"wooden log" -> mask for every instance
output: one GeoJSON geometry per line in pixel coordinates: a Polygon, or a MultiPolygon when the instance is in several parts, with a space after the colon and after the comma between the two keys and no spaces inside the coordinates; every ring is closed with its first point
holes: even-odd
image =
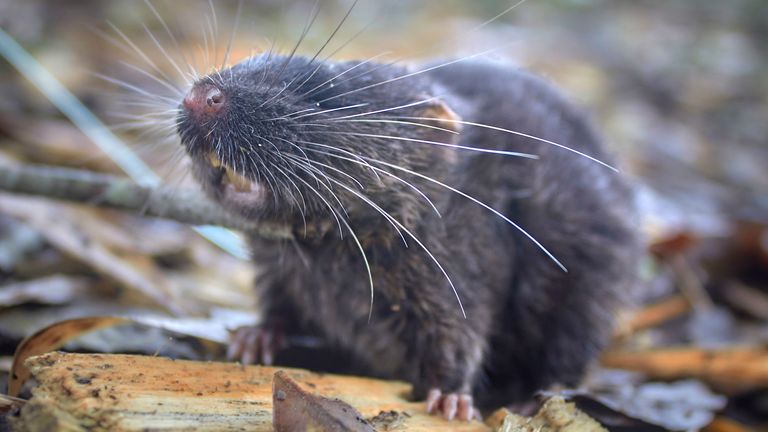
{"type": "MultiPolygon", "coordinates": [[[[396,430],[411,431],[447,430],[472,432],[492,430],[481,422],[448,422],[440,417],[428,415],[423,402],[412,402],[406,399],[411,387],[406,383],[315,373],[302,370],[221,363],[184,361],[157,357],[121,355],[50,353],[28,359],[26,363],[38,384],[33,390],[33,396],[12,421],[15,429],[32,432],[55,430],[85,431],[193,430],[222,431],[243,430],[272,431],[272,380],[276,371],[282,370],[305,390],[331,398],[339,398],[355,408],[368,420],[385,413],[397,421],[396,430]]],[[[386,426],[378,422],[377,430],[386,430],[386,426]]]]}

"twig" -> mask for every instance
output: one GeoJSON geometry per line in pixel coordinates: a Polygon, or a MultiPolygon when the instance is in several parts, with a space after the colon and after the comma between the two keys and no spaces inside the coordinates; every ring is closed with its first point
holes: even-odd
{"type": "MultiPolygon", "coordinates": [[[[155,173],[116,136],[81,102],[60,82],[8,34],[0,28],[0,55],[10,62],[13,66],[45,95],[62,113],[127,174],[136,182],[144,186],[159,186],[161,178],[155,173]]],[[[245,259],[247,254],[240,238],[231,232],[220,228],[207,226],[203,227],[198,226],[194,228],[198,233],[234,256],[245,259]]]]}
{"type": "Polygon", "coordinates": [[[270,224],[250,222],[225,211],[198,191],[161,186],[153,187],[140,186],[128,179],[87,171],[48,166],[31,166],[0,166],[0,189],[9,192],[34,195],[130,211],[147,216],[166,218],[193,225],[218,225],[270,239],[288,239],[292,237],[290,230],[284,227],[270,224]]]}
{"type": "Polygon", "coordinates": [[[688,299],[681,294],[677,294],[657,303],[645,307],[635,313],[621,324],[620,328],[617,332],[616,336],[620,338],[625,338],[639,331],[655,327],[680,316],[690,311],[691,305],[688,299]]]}
{"type": "Polygon", "coordinates": [[[695,347],[683,347],[646,350],[615,350],[602,353],[601,364],[606,367],[639,371],[654,379],[674,380],[686,378],[696,378],[723,388],[733,390],[742,390],[768,386],[768,349],[761,347],[742,347],[734,346],[717,349],[706,349],[695,347]]]}

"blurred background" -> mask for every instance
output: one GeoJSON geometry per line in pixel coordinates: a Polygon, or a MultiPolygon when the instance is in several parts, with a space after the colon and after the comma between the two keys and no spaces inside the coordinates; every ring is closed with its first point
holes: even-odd
{"type": "MultiPolygon", "coordinates": [[[[762,363],[768,359],[768,215],[768,4],[763,0],[700,1],[528,0],[491,22],[487,22],[516,3],[508,0],[458,1],[361,0],[323,54],[343,59],[381,58],[411,62],[437,58],[455,58],[495,49],[489,56],[505,58],[546,77],[589,112],[625,171],[635,182],[650,250],[643,267],[643,307],[629,315],[616,340],[616,348],[652,351],[671,346],[713,351],[738,345],[754,351],[762,363]]],[[[69,349],[89,351],[147,352],[186,358],[218,358],[224,328],[252,321],[251,266],[217,249],[182,224],[0,193],[0,374],[8,369],[15,345],[25,336],[44,325],[79,315],[130,314],[159,317],[159,328],[114,329],[85,337],[69,349]],[[132,332],[129,339],[108,332],[132,332]]],[[[149,5],[138,1],[0,1],[0,26],[171,184],[192,187],[172,134],[152,126],[152,115],[138,118],[149,123],[137,128],[125,127],[125,114],[143,116],[126,89],[115,83],[121,80],[156,94],[176,97],[128,64],[150,69],[147,58],[170,77],[180,77],[165,53],[203,73],[222,62],[235,21],[240,22],[232,45],[231,62],[271,48],[289,53],[302,33],[315,2],[308,0],[246,0],[238,17],[237,1],[175,1],[153,1],[162,23],[149,5]],[[143,50],[140,55],[125,41],[143,50]]],[[[59,165],[117,174],[121,171],[35,87],[36,78],[18,71],[0,58],[0,165],[17,163],[59,165]]],[[[690,373],[704,387],[682,392],[708,420],[693,424],[701,427],[717,415],[754,427],[768,422],[768,373],[752,385],[690,373]]],[[[297,52],[312,56],[327,40],[352,3],[346,0],[319,0],[320,13],[297,52]]],[[[655,377],[644,370],[644,379],[624,377],[618,383],[636,390],[655,377]]]]}

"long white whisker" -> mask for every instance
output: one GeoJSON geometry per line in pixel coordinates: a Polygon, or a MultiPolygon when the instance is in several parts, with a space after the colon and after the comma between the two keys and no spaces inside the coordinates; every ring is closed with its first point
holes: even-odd
{"type": "MultiPolygon", "coordinates": [[[[197,80],[197,74],[195,70],[187,58],[178,40],[170,29],[166,22],[153,5],[150,0],[145,0],[145,3],[160,23],[164,29],[166,33],[172,41],[177,52],[182,56],[182,60],[186,63],[190,70],[191,75],[193,79],[197,80]]],[[[190,81],[184,73],[182,76],[188,84],[190,81]]]]}
{"type": "Polygon", "coordinates": [[[422,174],[406,168],[380,160],[362,156],[365,159],[371,162],[383,165],[401,171],[408,173],[436,184],[462,196],[487,209],[511,225],[528,238],[556,264],[564,271],[567,272],[567,268],[547,249],[541,243],[516,223],[497,210],[474,197],[431,177],[422,174]]]}
{"type": "Polygon", "coordinates": [[[158,49],[175,69],[179,74],[181,78],[185,80],[188,85],[192,83],[186,80],[186,75],[181,69],[176,62],[160,43],[155,36],[149,29],[146,24],[142,24],[145,31],[149,36],[155,45],[158,49]]]}
{"type": "Polygon", "coordinates": [[[448,282],[456,298],[462,314],[465,319],[467,317],[461,300],[457,290],[453,282],[439,261],[425,245],[409,230],[400,222],[395,218],[390,215],[376,204],[364,195],[347,186],[340,182],[332,180],[337,184],[362,200],[378,211],[392,223],[397,225],[415,241],[436,265],[448,282]]]}
{"type": "Polygon", "coordinates": [[[271,137],[273,138],[281,141],[286,143],[292,147],[296,149],[303,155],[305,160],[309,160],[308,156],[304,150],[302,148],[291,141],[280,137],[271,137]]]}
{"type": "MultiPolygon", "coordinates": [[[[307,222],[306,218],[307,204],[303,194],[301,190],[295,182],[290,178],[286,172],[276,165],[273,167],[278,170],[293,187],[298,193],[301,200],[301,202],[298,201],[292,191],[290,194],[291,196],[296,203],[298,209],[301,214],[304,228],[305,236],[307,231],[307,222]]],[[[290,165],[292,164],[291,161],[286,159],[285,161],[290,165]]],[[[290,192],[290,188],[285,188],[288,189],[290,192]]]]}
{"type": "Polygon", "coordinates": [[[134,70],[139,73],[153,80],[164,87],[169,90],[174,94],[180,97],[183,96],[183,92],[177,87],[165,80],[160,78],[149,72],[139,67],[129,63],[120,60],[120,63],[129,68],[134,70]]]}
{"type": "Polygon", "coordinates": [[[211,46],[214,41],[211,41],[208,35],[208,31],[210,28],[211,33],[213,32],[211,23],[210,22],[210,17],[206,15],[206,25],[201,27],[203,39],[204,54],[203,56],[204,70],[206,73],[215,62],[215,58],[211,63],[211,46]]]}
{"type": "Polygon", "coordinates": [[[382,181],[381,180],[377,172],[375,171],[374,167],[367,162],[358,155],[349,151],[331,146],[313,142],[300,140],[295,141],[300,144],[305,144],[318,146],[326,148],[346,154],[360,161],[365,165],[368,166],[376,177],[378,181],[382,181]]]}
{"type": "Polygon", "coordinates": [[[352,109],[362,107],[369,105],[369,103],[362,103],[346,106],[330,109],[314,112],[309,113],[290,118],[291,120],[295,120],[307,117],[338,111],[352,109]]]}
{"type": "Polygon", "coordinates": [[[618,169],[602,161],[582,152],[556,142],[528,134],[512,130],[484,124],[467,121],[441,118],[419,117],[402,117],[398,116],[393,118],[409,120],[432,121],[436,121],[452,123],[473,126],[507,133],[531,139],[537,141],[552,145],[571,152],[588,159],[614,171],[619,173],[618,169]]]}
{"type": "MultiPolygon", "coordinates": [[[[277,165],[279,164],[273,164],[273,167],[281,173],[294,187],[298,191],[300,196],[302,200],[303,210],[302,209],[292,192],[290,192],[290,188],[286,186],[297,205],[302,215],[305,227],[305,233],[306,231],[306,218],[304,212],[306,209],[306,202],[300,190],[293,180],[288,177],[286,173],[277,165]]],[[[291,156],[283,153],[272,141],[265,137],[255,136],[264,141],[265,141],[269,144],[275,149],[277,156],[283,160],[286,164],[291,165],[291,161],[286,158],[286,156],[291,156]]]]}
{"type": "Polygon", "coordinates": [[[393,107],[376,110],[363,113],[353,114],[345,116],[337,117],[328,120],[335,120],[350,119],[363,116],[385,112],[395,111],[396,110],[425,104],[438,99],[438,97],[431,97],[426,99],[406,104],[393,107]]]}
{"type": "MultiPolygon", "coordinates": [[[[449,129],[427,124],[422,123],[397,120],[375,119],[350,119],[346,120],[338,120],[339,123],[374,123],[397,124],[420,127],[434,130],[438,130],[443,132],[450,133],[456,135],[460,135],[460,132],[449,129]]],[[[321,126],[316,124],[305,124],[303,125],[316,126],[321,126]]]]}
{"type": "MultiPolygon", "coordinates": [[[[338,198],[333,192],[328,185],[327,185],[320,180],[311,169],[309,165],[304,163],[298,162],[294,160],[293,165],[301,169],[314,179],[318,186],[322,185],[324,187],[329,190],[341,207],[342,211],[346,214],[346,210],[341,202],[338,198]],[[310,169],[306,168],[309,167],[310,169]]],[[[336,212],[332,212],[332,213],[336,220],[341,238],[343,238],[343,232],[342,227],[341,220],[344,216],[338,215],[342,217],[340,218],[336,216],[336,212]]],[[[303,183],[306,184],[308,183],[295,173],[292,174],[303,183]]],[[[326,204],[330,206],[324,198],[313,188],[318,195],[326,204]]]]}
{"type": "MultiPolygon", "coordinates": [[[[247,152],[246,155],[251,162],[254,166],[261,167],[257,172],[259,173],[259,178],[263,177],[266,182],[271,190],[273,191],[272,195],[274,204],[276,206],[278,205],[277,194],[277,180],[271,170],[269,170],[266,163],[262,157],[258,153],[254,152],[247,152]],[[258,163],[253,159],[254,154],[258,159],[258,163]],[[275,183],[273,184],[270,178],[274,179],[275,183]]],[[[236,166],[232,168],[237,172],[236,166]]]]}
{"type": "Polygon", "coordinates": [[[405,58],[400,58],[384,63],[379,63],[372,66],[371,69],[365,71],[351,76],[344,79],[335,83],[336,85],[340,85],[371,74],[379,70],[387,68],[392,66],[403,61],[405,58]]]}
{"type": "MultiPolygon", "coordinates": [[[[362,166],[367,166],[383,174],[391,177],[403,183],[411,188],[426,200],[432,208],[438,217],[443,217],[436,206],[428,196],[416,186],[398,176],[380,168],[372,166],[365,162],[361,162],[353,159],[322,151],[319,150],[307,149],[308,151],[344,160],[358,164],[362,166]]],[[[306,143],[309,145],[314,145],[312,144],[306,143]]]]}
{"type": "Polygon", "coordinates": [[[359,67],[371,62],[378,58],[388,54],[391,52],[384,52],[369,58],[351,67],[320,84],[300,95],[299,94],[299,99],[303,99],[313,94],[317,90],[332,82],[336,79],[354,70],[359,67]]]}
{"type": "Polygon", "coordinates": [[[359,136],[373,138],[390,139],[411,142],[419,143],[465,150],[477,152],[503,155],[533,159],[538,159],[537,155],[525,153],[499,150],[475,147],[470,147],[461,145],[435,141],[425,140],[398,136],[394,136],[349,132],[321,131],[314,131],[314,133],[321,134],[327,134],[353,136],[359,136]]]}
{"type": "MultiPolygon", "coordinates": [[[[309,163],[313,164],[329,169],[342,175],[350,179],[357,185],[359,189],[364,190],[365,188],[355,177],[337,168],[321,162],[313,160],[309,160],[309,163]]],[[[293,159],[297,159],[303,162],[304,160],[295,156],[289,154],[284,156],[293,159]]]]}
{"type": "MultiPolygon", "coordinates": [[[[317,18],[320,11],[319,4],[319,0],[316,0],[313,5],[308,22],[305,26],[300,37],[290,53],[282,63],[281,68],[275,76],[278,79],[282,77],[284,72],[288,65],[294,57],[299,47],[306,37],[317,18]]],[[[284,90],[299,77],[297,76],[282,90],[284,90]]]]}
{"type": "Polygon", "coordinates": [[[229,55],[230,57],[232,46],[238,29],[241,13],[242,15],[242,9],[243,1],[239,0],[234,24],[232,30],[225,52],[224,58],[222,62],[221,68],[224,68],[229,60],[229,55]]]}
{"type": "Polygon", "coordinates": [[[212,66],[216,69],[215,66],[216,60],[218,57],[218,20],[215,8],[212,0],[209,0],[208,2],[211,12],[211,19],[209,22],[209,27],[211,34],[211,43],[214,50],[214,54],[212,66]]]}
{"type": "Polygon", "coordinates": [[[328,98],[321,100],[320,103],[362,91],[411,77],[461,62],[494,52],[506,47],[508,44],[478,53],[430,67],[417,71],[409,73],[380,82],[372,84],[332,96],[328,98]]]}
{"type": "Polygon", "coordinates": [[[469,35],[492,23],[516,8],[526,2],[528,0],[521,0],[509,7],[495,16],[482,23],[476,27],[466,33],[465,36],[469,35]]]}
{"type": "Polygon", "coordinates": [[[329,37],[321,47],[315,54],[312,58],[309,63],[311,65],[328,45],[332,40],[341,28],[351,14],[357,4],[359,0],[354,0],[352,4],[348,9],[346,13],[334,30],[329,37]]]}
{"type": "MultiPolygon", "coordinates": [[[[368,321],[370,322],[372,316],[374,297],[374,285],[371,267],[361,242],[348,222],[344,219],[344,224],[349,231],[353,239],[353,240],[361,254],[368,276],[370,288],[370,303],[368,321]]],[[[331,205],[322,196],[319,192],[305,181],[296,175],[296,178],[312,190],[328,207],[334,215],[335,213],[331,205]]]]}
{"type": "Polygon", "coordinates": [[[176,126],[172,124],[160,124],[156,121],[150,120],[145,120],[143,121],[130,121],[119,123],[111,124],[110,127],[112,129],[119,129],[123,130],[134,129],[145,129],[147,128],[154,129],[155,132],[166,132],[170,133],[174,131],[176,126]]]}
{"type": "Polygon", "coordinates": [[[306,108],[308,109],[303,109],[286,115],[278,118],[268,119],[269,120],[274,120],[283,119],[299,114],[312,111],[316,111],[316,108],[306,108]]]}
{"type": "MultiPolygon", "coordinates": [[[[307,67],[311,66],[322,52],[332,40],[343,25],[352,12],[359,0],[354,0],[353,3],[327,40],[315,54],[308,63],[307,67]]],[[[296,87],[300,88],[308,82],[323,66],[323,61],[315,68],[309,73],[305,73],[306,78],[296,87]]],[[[336,51],[330,55],[332,56],[336,51]]]]}
{"type": "Polygon", "coordinates": [[[301,163],[296,164],[303,170],[308,173],[311,171],[320,174],[321,177],[325,179],[327,183],[319,182],[325,189],[327,189],[333,198],[339,205],[342,210],[347,217],[349,217],[347,211],[337,193],[332,189],[331,178],[328,174],[321,170],[316,167],[307,164],[301,163]]]}
{"type": "Polygon", "coordinates": [[[171,104],[176,104],[179,102],[176,100],[168,97],[150,93],[147,91],[129,83],[116,78],[111,77],[97,73],[95,76],[101,79],[111,83],[147,97],[151,99],[159,99],[171,104]]]}
{"type": "MultiPolygon", "coordinates": [[[[122,112],[115,112],[114,115],[118,117],[126,119],[147,120],[151,120],[157,123],[166,123],[176,125],[177,121],[175,117],[178,112],[176,109],[166,109],[168,110],[156,111],[150,111],[139,114],[133,114],[122,112]]],[[[136,104],[132,104],[128,102],[125,102],[121,104],[126,107],[131,106],[147,107],[149,105],[136,104]]],[[[152,107],[156,107],[154,104],[152,107]]]]}
{"type": "MultiPolygon", "coordinates": [[[[305,212],[306,210],[306,202],[301,191],[296,184],[287,174],[287,173],[276,164],[272,164],[272,168],[278,171],[286,181],[285,182],[279,179],[275,174],[275,181],[278,182],[284,186],[291,199],[296,203],[297,208],[301,214],[304,228],[305,235],[307,230],[307,225],[305,212]],[[287,180],[299,194],[301,201],[301,203],[286,182],[287,180]]],[[[287,165],[291,166],[291,161],[281,155],[280,157],[287,165]]]]}
{"type": "Polygon", "coordinates": [[[283,88],[276,94],[270,98],[260,104],[257,108],[258,109],[270,106],[270,103],[275,100],[290,86],[293,81],[291,81],[283,86],[283,88]]]}
{"type": "Polygon", "coordinates": [[[170,83],[172,81],[140,48],[124,33],[115,25],[111,22],[107,20],[107,24],[122,38],[124,42],[130,46],[132,50],[142,58],[151,68],[166,80],[170,83]]]}

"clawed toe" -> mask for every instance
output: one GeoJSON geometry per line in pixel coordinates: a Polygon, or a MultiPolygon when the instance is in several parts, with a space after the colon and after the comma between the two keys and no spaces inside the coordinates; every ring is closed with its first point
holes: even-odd
{"type": "Polygon", "coordinates": [[[279,335],[275,330],[265,327],[259,326],[257,327],[242,327],[235,330],[231,335],[230,342],[226,355],[228,360],[233,361],[239,361],[244,364],[255,364],[272,365],[276,351],[279,349],[280,341],[279,335]]]}
{"type": "Polygon", "coordinates": [[[441,414],[445,419],[450,420],[456,419],[464,421],[475,420],[482,420],[479,412],[473,405],[473,400],[471,395],[459,393],[451,393],[443,394],[441,390],[434,388],[429,391],[426,399],[427,411],[431,414],[441,414]]]}

